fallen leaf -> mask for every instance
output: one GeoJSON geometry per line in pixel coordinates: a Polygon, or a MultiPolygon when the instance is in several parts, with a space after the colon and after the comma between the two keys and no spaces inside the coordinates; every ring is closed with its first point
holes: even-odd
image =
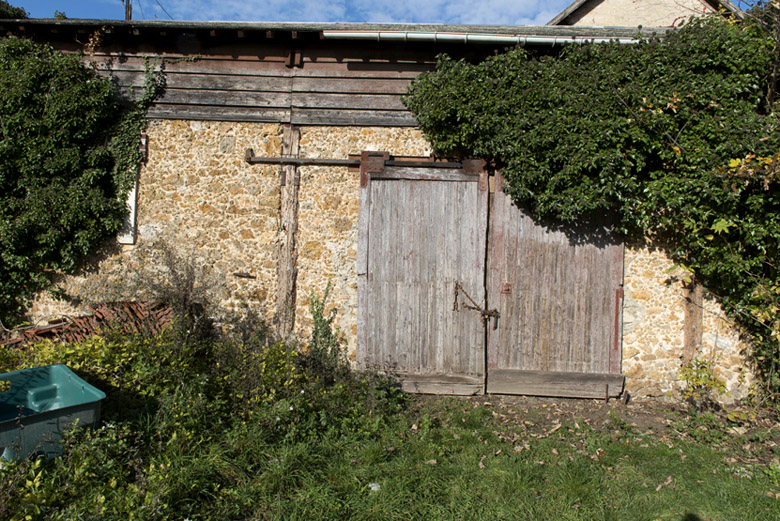
{"type": "Polygon", "coordinates": [[[481,469],[485,469],[486,467],[484,463],[483,463],[487,456],[485,455],[483,455],[480,460],[479,463],[479,468],[481,469]]]}
{"type": "Polygon", "coordinates": [[[429,465],[436,465],[438,460],[432,459],[425,462],[425,463],[429,465]]]}
{"type": "Polygon", "coordinates": [[[657,492],[661,490],[664,486],[668,486],[672,483],[673,479],[673,478],[670,474],[663,483],[657,486],[656,491],[657,492]]]}

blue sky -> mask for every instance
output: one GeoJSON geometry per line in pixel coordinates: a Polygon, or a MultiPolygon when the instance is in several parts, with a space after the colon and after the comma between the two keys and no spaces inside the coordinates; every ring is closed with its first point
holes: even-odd
{"type": "MultiPolygon", "coordinates": [[[[514,25],[543,25],[570,4],[572,0],[204,0],[133,0],[133,19],[167,19],[184,20],[286,21],[299,22],[373,22],[514,25]]],[[[25,8],[33,18],[52,18],[55,10],[63,12],[70,18],[124,19],[124,8],[121,0],[8,0],[11,5],[25,8]]]]}

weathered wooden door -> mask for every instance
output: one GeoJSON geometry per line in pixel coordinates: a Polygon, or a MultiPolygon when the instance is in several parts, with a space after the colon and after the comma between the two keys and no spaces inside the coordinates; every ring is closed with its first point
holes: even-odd
{"type": "Polygon", "coordinates": [[[624,379],[620,373],[623,263],[623,244],[610,231],[608,218],[563,229],[534,221],[503,192],[501,176],[497,174],[491,210],[488,244],[488,306],[498,308],[500,319],[488,329],[487,392],[496,393],[603,398],[620,394],[624,379]]]}
{"type": "Polygon", "coordinates": [[[404,388],[409,391],[444,394],[473,394],[484,392],[485,337],[482,318],[479,312],[456,310],[453,301],[456,284],[475,299],[484,302],[484,278],[488,194],[486,173],[476,168],[450,168],[403,165],[399,162],[385,162],[386,156],[364,154],[361,169],[360,212],[358,259],[358,363],[360,367],[391,369],[401,377],[404,388]]]}
{"type": "Polygon", "coordinates": [[[387,160],[387,154],[362,154],[358,254],[358,366],[390,369],[400,375],[406,391],[458,394],[493,393],[604,398],[621,394],[624,379],[620,373],[623,258],[623,243],[611,234],[607,221],[579,225],[576,229],[558,229],[533,220],[504,194],[500,175],[495,176],[494,193],[490,201],[487,176],[478,161],[444,166],[440,163],[421,164],[387,160]]]}

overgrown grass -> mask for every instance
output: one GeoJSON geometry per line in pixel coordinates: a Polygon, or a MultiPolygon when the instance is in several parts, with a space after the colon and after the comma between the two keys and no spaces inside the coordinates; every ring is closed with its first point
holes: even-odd
{"type": "Polygon", "coordinates": [[[467,400],[448,398],[412,399],[402,394],[390,379],[370,374],[354,374],[333,351],[339,336],[323,334],[323,324],[332,325],[319,306],[319,337],[306,350],[263,336],[244,336],[242,341],[213,337],[183,344],[175,329],[151,338],[112,338],[68,345],[48,344],[25,352],[5,353],[3,371],[28,363],[67,362],[108,393],[103,424],[96,430],[75,430],[68,436],[63,458],[25,461],[0,469],[0,519],[237,520],[452,520],[526,519],[531,520],[771,520],[780,518],[780,467],[770,462],[779,455],[764,444],[760,459],[751,459],[761,442],[761,433],[737,437],[706,415],[674,419],[669,435],[642,431],[614,416],[608,428],[598,429],[576,419],[550,425],[503,419],[488,407],[467,400]]]}

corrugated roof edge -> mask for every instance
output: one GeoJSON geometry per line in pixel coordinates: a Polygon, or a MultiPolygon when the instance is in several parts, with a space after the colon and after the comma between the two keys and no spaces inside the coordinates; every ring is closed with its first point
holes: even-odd
{"type": "Polygon", "coordinates": [[[650,27],[586,27],[564,26],[514,26],[480,25],[408,24],[340,23],[255,22],[231,21],[181,21],[135,20],[129,21],[81,19],[11,19],[0,20],[0,24],[5,23],[33,26],[96,28],[107,26],[119,28],[191,30],[289,31],[308,32],[337,31],[377,31],[451,33],[470,33],[498,35],[597,38],[609,38],[614,37],[631,38],[640,35],[646,37],[656,34],[661,35],[671,29],[650,27]]]}

